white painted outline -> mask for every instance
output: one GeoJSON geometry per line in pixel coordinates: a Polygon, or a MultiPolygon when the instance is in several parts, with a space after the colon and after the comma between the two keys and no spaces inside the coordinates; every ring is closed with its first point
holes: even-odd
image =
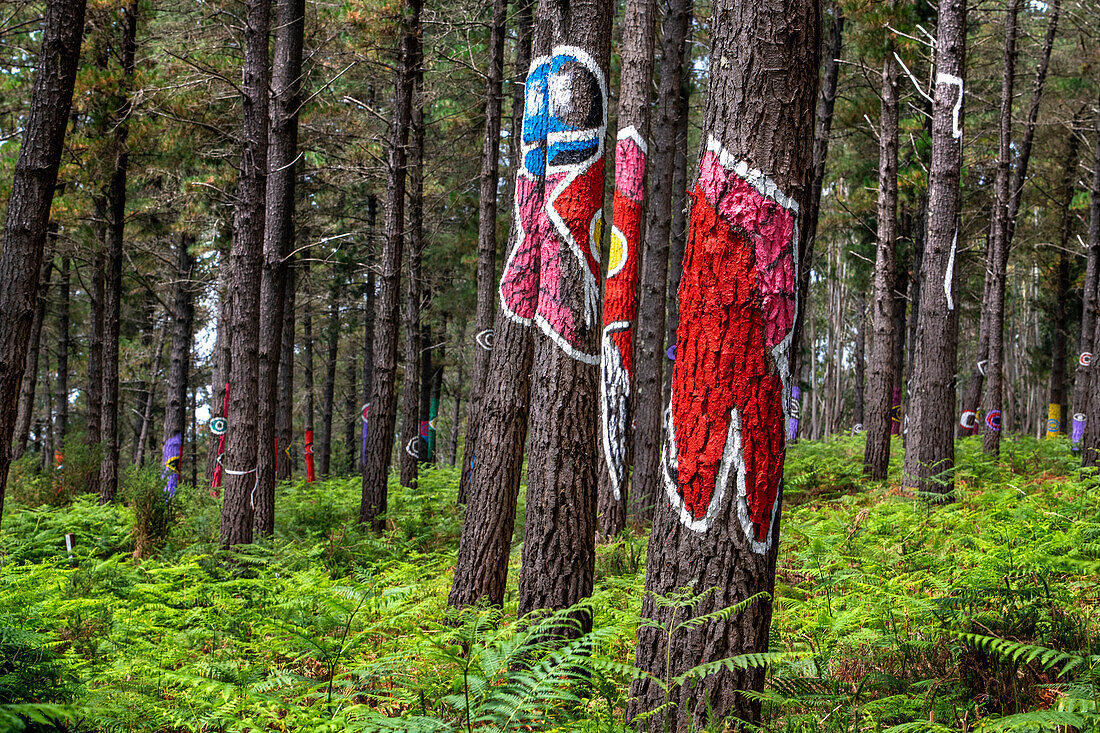
{"type": "Polygon", "coordinates": [[[1084,367],[1088,367],[1092,364],[1093,354],[1090,352],[1082,352],[1079,356],[1079,364],[1084,367]]]}
{"type": "Polygon", "coordinates": [[[966,410],[962,412],[959,422],[961,428],[969,430],[973,430],[977,424],[977,415],[975,410],[966,410]],[[968,421],[968,416],[969,418],[969,424],[968,421]]]}
{"type": "Polygon", "coordinates": [[[477,345],[481,348],[487,351],[491,351],[493,347],[494,329],[490,328],[477,333],[474,338],[477,345]]]}
{"type": "Polygon", "coordinates": [[[938,72],[936,80],[937,85],[942,84],[958,87],[958,93],[957,98],[952,108],[952,134],[954,139],[958,140],[962,138],[961,114],[964,92],[963,80],[957,76],[943,72],[938,72]]]}
{"type": "Polygon", "coordinates": [[[946,298],[948,310],[953,312],[954,308],[954,303],[951,292],[953,283],[954,267],[955,256],[957,247],[958,229],[956,228],[952,243],[948,262],[945,269],[944,284],[944,290],[946,298]]]}
{"type": "MultiPolygon", "coordinates": [[[[609,419],[608,370],[614,368],[620,375],[625,375],[626,379],[617,382],[617,387],[622,390],[622,397],[628,401],[630,397],[630,376],[623,367],[622,357],[618,347],[610,337],[614,333],[618,333],[630,329],[633,324],[629,321],[618,321],[607,325],[602,331],[602,348],[603,358],[600,363],[600,400],[601,428],[603,440],[603,453],[615,501],[621,501],[621,487],[620,474],[611,451],[612,447],[609,429],[609,419]]],[[[625,479],[625,465],[620,468],[625,479]]],[[[625,436],[625,424],[623,430],[625,436]]]]}

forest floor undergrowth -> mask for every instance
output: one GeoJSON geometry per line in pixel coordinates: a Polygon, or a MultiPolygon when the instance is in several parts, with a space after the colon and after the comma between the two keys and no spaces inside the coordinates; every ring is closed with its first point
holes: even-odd
{"type": "MultiPolygon", "coordinates": [[[[454,469],[425,470],[415,493],[391,483],[389,529],[381,538],[358,529],[359,477],[279,486],[276,538],[227,553],[217,548],[219,504],[206,488],[181,487],[166,541],[138,538],[147,557],[135,560],[135,521],[160,483],[152,471],[128,476],[126,505],[99,507],[92,497],[38,506],[46,479],[16,478],[0,532],[0,731],[345,731],[627,730],[625,714],[644,581],[645,533],[635,533],[598,546],[592,635],[552,654],[538,654],[538,628],[515,623],[522,522],[517,523],[507,598],[503,610],[480,609],[449,619],[446,608],[461,525],[454,469]],[[72,558],[65,551],[64,534],[76,535],[72,558]]],[[[762,731],[1100,730],[1100,479],[1080,471],[1065,442],[1011,439],[996,460],[983,456],[974,439],[959,442],[956,501],[936,506],[900,491],[897,447],[888,482],[862,480],[860,437],[797,444],[789,450],[771,650],[780,654],[769,667],[762,731]]]]}

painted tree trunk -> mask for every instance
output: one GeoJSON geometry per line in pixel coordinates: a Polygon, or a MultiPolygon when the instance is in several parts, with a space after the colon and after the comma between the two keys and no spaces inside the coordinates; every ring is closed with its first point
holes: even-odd
{"type": "Polygon", "coordinates": [[[1067,138],[1063,165],[1059,206],[1060,220],[1060,236],[1057,265],[1052,329],[1051,366],[1048,400],[1048,418],[1045,431],[1045,438],[1056,438],[1064,435],[1067,400],[1067,389],[1066,385],[1070,323],[1069,291],[1070,287],[1070,262],[1066,252],[1071,252],[1070,241],[1074,220],[1071,209],[1077,175],[1078,147],[1077,127],[1079,120],[1075,117],[1070,127],[1067,138]]]}
{"type": "Polygon", "coordinates": [[[375,531],[381,531],[387,506],[387,484],[390,468],[396,413],[395,384],[397,360],[397,333],[402,254],[404,246],[404,204],[407,170],[409,128],[412,121],[413,91],[418,61],[421,57],[420,42],[421,0],[406,0],[402,5],[402,33],[399,64],[395,76],[395,98],[389,148],[389,176],[384,214],[384,244],[380,260],[380,284],[375,325],[371,407],[371,414],[366,441],[366,458],[364,462],[360,522],[370,524],[375,531]]]}
{"type": "MultiPolygon", "coordinates": [[[[633,682],[628,718],[657,709],[667,697],[659,683],[695,666],[737,654],[766,651],[772,608],[770,599],[759,600],[728,619],[679,625],[774,589],[782,486],[785,417],[792,390],[789,363],[797,306],[799,227],[805,224],[800,204],[809,194],[821,11],[817,0],[720,1],[713,4],[711,57],[729,61],[712,68],[680,290],[680,314],[660,489],[647,556],[646,587],[635,665],[647,675],[633,682]],[[657,602],[685,587],[705,596],[688,607],[657,602]]],[[[689,689],[677,686],[667,692],[671,707],[638,725],[651,731],[697,729],[710,715],[716,721],[732,714],[751,723],[759,717],[759,701],[738,692],[763,689],[764,669],[735,670],[723,667],[689,689]]]]}
{"type": "Polygon", "coordinates": [[[130,96],[135,68],[137,15],[139,6],[137,0],[131,0],[122,10],[123,37],[121,43],[123,80],[120,84],[111,122],[114,132],[113,147],[114,165],[106,196],[107,204],[106,257],[104,301],[103,384],[101,421],[103,448],[100,467],[99,492],[101,504],[113,501],[118,488],[119,456],[119,346],[122,287],[122,254],[127,194],[128,140],[131,105],[130,96]]]}
{"type": "Polygon", "coordinates": [[[170,496],[174,496],[180,480],[183,438],[187,420],[187,412],[194,311],[193,298],[192,269],[195,263],[189,249],[194,245],[194,235],[184,233],[179,239],[172,327],[172,342],[163,434],[165,491],[170,496]]]}
{"type": "Polygon", "coordinates": [[[1086,273],[1082,301],[1082,312],[1078,342],[1078,353],[1075,369],[1074,389],[1071,407],[1074,412],[1071,433],[1071,446],[1078,451],[1084,435],[1089,406],[1090,369],[1095,345],[1093,338],[1097,317],[1098,275],[1100,271],[1100,116],[1096,121],[1093,176],[1091,194],[1086,273]],[[1082,358],[1087,352],[1088,358],[1082,358]]]}
{"type": "Polygon", "coordinates": [[[286,261],[293,249],[295,233],[295,194],[302,59],[304,30],[305,0],[275,0],[274,57],[272,69],[267,189],[265,195],[265,225],[260,290],[260,314],[258,350],[258,371],[259,387],[257,449],[257,483],[254,523],[259,535],[270,536],[274,530],[274,508],[278,458],[277,437],[279,372],[281,357],[288,271],[286,261]]]}
{"type": "Polygon", "coordinates": [[[615,175],[610,252],[607,265],[600,368],[600,445],[598,511],[600,533],[608,538],[624,530],[627,512],[627,492],[633,410],[631,394],[634,330],[637,312],[639,263],[643,238],[651,89],[652,85],[656,0],[627,0],[623,25],[622,71],[618,110],[618,130],[615,152],[615,175]]]}
{"type": "Polygon", "coordinates": [[[69,379],[70,315],[71,266],[69,257],[62,257],[59,274],[57,316],[58,320],[58,358],[56,388],[57,392],[57,415],[54,444],[63,453],[67,437],[69,409],[69,379]]]}
{"type": "Polygon", "coordinates": [[[692,19],[692,0],[669,0],[662,7],[660,77],[656,118],[652,125],[653,150],[649,167],[654,173],[648,180],[645,238],[641,258],[641,277],[634,354],[634,379],[632,387],[635,397],[633,444],[634,467],[632,484],[635,490],[633,512],[646,521],[652,516],[654,506],[660,501],[660,454],[663,372],[666,353],[664,342],[671,215],[681,80],[684,73],[684,47],[692,19]]]}
{"type": "MultiPolygon", "coordinates": [[[[11,460],[18,460],[23,456],[28,442],[34,409],[39,371],[39,360],[41,349],[41,335],[45,318],[48,291],[52,277],[53,269],[49,253],[53,251],[50,246],[43,258],[44,264],[34,297],[34,310],[30,330],[28,347],[26,351],[25,364],[18,394],[18,406],[15,427],[15,434],[12,444],[11,460]]],[[[50,239],[56,238],[56,226],[50,223],[50,239]]]]}
{"type": "Polygon", "coordinates": [[[244,40],[242,152],[234,218],[234,229],[230,256],[232,273],[230,392],[226,449],[222,459],[224,477],[224,498],[221,515],[220,540],[223,547],[252,543],[258,450],[260,300],[266,216],[265,210],[269,129],[268,62],[270,0],[246,0],[244,40]]]}
{"type": "Polygon", "coordinates": [[[894,292],[896,277],[896,235],[898,196],[898,70],[893,55],[894,41],[890,37],[886,45],[882,76],[882,97],[879,139],[879,168],[876,261],[874,275],[874,298],[872,303],[873,341],[868,384],[868,403],[863,419],[867,436],[863,466],[864,475],[874,480],[885,480],[889,463],[894,385],[900,365],[897,361],[896,301],[894,292]]]}
{"type": "MultiPolygon", "coordinates": [[[[439,459],[437,437],[438,437],[437,424],[442,398],[443,379],[446,355],[445,343],[438,348],[437,366],[432,367],[432,360],[427,360],[430,371],[431,380],[428,392],[428,429],[427,462],[437,463],[439,459]]],[[[446,339],[446,323],[440,335],[446,339]]]]}
{"type": "MultiPolygon", "coordinates": [[[[315,478],[315,470],[313,449],[314,419],[315,406],[314,399],[313,342],[312,325],[312,301],[308,289],[304,291],[303,336],[303,348],[304,362],[303,375],[305,399],[303,442],[303,454],[307,477],[307,482],[313,482],[315,478]]],[[[305,283],[309,283],[309,259],[305,258],[302,263],[305,275],[303,279],[305,283]]]]}
{"type": "Polygon", "coordinates": [[[294,364],[295,340],[296,268],[292,262],[287,262],[286,294],[283,310],[283,323],[281,331],[281,340],[276,413],[276,439],[278,450],[276,460],[276,481],[286,480],[292,477],[294,466],[293,437],[294,411],[294,364]]]}
{"type": "Polygon", "coordinates": [[[0,519],[2,514],[20,388],[34,314],[50,210],[60,162],[79,58],[86,0],[49,0],[46,5],[40,53],[21,145],[9,196],[0,255],[0,279],[5,285],[0,291],[0,519]]]}
{"type": "MultiPolygon", "coordinates": [[[[232,276],[224,253],[219,253],[219,262],[221,266],[217,330],[213,358],[210,411],[212,420],[218,417],[228,418],[228,405],[226,394],[231,360],[230,337],[229,338],[232,291],[229,284],[232,276]]],[[[209,440],[205,474],[211,485],[211,489],[215,490],[221,488],[222,478],[221,458],[225,447],[225,433],[218,437],[212,434],[209,440]]]]}
{"type": "Polygon", "coordinates": [[[421,392],[424,386],[421,376],[422,351],[428,348],[430,339],[421,320],[422,297],[423,201],[423,163],[424,141],[422,70],[420,56],[414,60],[413,105],[408,188],[408,278],[406,283],[404,325],[405,344],[402,385],[402,420],[400,462],[400,481],[403,486],[416,488],[419,462],[424,458],[425,444],[420,435],[421,392]]]}
{"type": "Polygon", "coordinates": [[[947,493],[953,489],[955,400],[954,379],[956,360],[958,317],[956,306],[955,257],[959,234],[960,176],[964,104],[963,83],[965,52],[966,0],[950,0],[939,4],[935,58],[937,71],[932,122],[932,156],[929,180],[927,237],[922,258],[922,291],[913,346],[916,350],[907,413],[910,418],[903,472],[903,485],[936,493],[947,493]]]}
{"type": "Polygon", "coordinates": [[[467,411],[467,436],[463,470],[460,475],[460,502],[464,500],[469,490],[469,468],[475,442],[481,393],[484,389],[489,362],[496,305],[496,256],[497,196],[502,118],[504,59],[508,0],[493,0],[490,23],[489,56],[485,90],[485,122],[479,183],[477,286],[477,303],[475,312],[473,369],[467,411]]]}
{"type": "Polygon", "coordinates": [[[419,385],[418,406],[417,446],[416,455],[418,464],[429,462],[432,447],[431,410],[431,400],[433,385],[433,361],[432,332],[428,325],[424,324],[422,332],[422,347],[419,356],[419,374],[418,381],[419,385]]]}

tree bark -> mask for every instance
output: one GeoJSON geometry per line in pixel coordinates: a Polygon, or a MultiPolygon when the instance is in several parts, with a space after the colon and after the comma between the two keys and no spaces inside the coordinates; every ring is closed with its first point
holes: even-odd
{"type": "Polygon", "coordinates": [[[430,327],[425,324],[421,334],[422,347],[419,356],[419,383],[417,451],[417,463],[427,463],[431,461],[431,401],[434,374],[433,365],[432,335],[430,327]]]}
{"type": "Polygon", "coordinates": [[[171,497],[175,492],[173,477],[177,484],[181,478],[184,432],[186,428],[194,311],[192,273],[194,261],[189,249],[194,245],[195,237],[189,233],[182,233],[178,241],[177,265],[172,324],[172,341],[162,442],[164,447],[163,454],[166,466],[167,492],[171,497]],[[175,455],[174,472],[168,463],[175,455]]]}
{"type": "Polygon", "coordinates": [[[251,543],[253,539],[253,505],[256,482],[258,437],[260,289],[264,250],[268,144],[268,55],[270,0],[245,0],[244,61],[242,95],[242,150],[231,253],[232,281],[230,396],[226,449],[222,459],[225,476],[225,489],[221,517],[220,540],[223,547],[251,543]]]}
{"type": "Polygon", "coordinates": [[[305,0],[275,0],[274,58],[271,75],[270,119],[263,257],[260,286],[258,361],[259,392],[257,449],[258,453],[254,527],[261,536],[270,536],[274,533],[275,489],[278,460],[277,438],[279,371],[282,358],[284,315],[288,267],[286,261],[293,249],[295,230],[295,191],[298,150],[298,112],[300,107],[305,0]]]}
{"type": "Polygon", "coordinates": [[[387,484],[390,468],[396,413],[395,383],[397,360],[397,333],[402,256],[404,244],[404,214],[409,134],[412,119],[413,89],[421,52],[420,20],[422,0],[406,0],[402,5],[402,34],[395,82],[393,118],[390,133],[387,195],[384,210],[384,243],[380,264],[380,286],[375,325],[371,407],[371,417],[368,425],[359,522],[369,523],[375,531],[382,531],[387,507],[387,484]]]}
{"type": "MultiPolygon", "coordinates": [[[[212,397],[210,406],[211,418],[218,417],[228,418],[225,393],[227,389],[231,359],[230,321],[232,293],[230,285],[231,273],[224,253],[219,253],[220,275],[217,334],[214,348],[211,390],[212,397]]],[[[206,475],[213,489],[220,488],[222,480],[222,470],[220,466],[220,459],[225,447],[225,435],[215,436],[211,435],[208,445],[206,468],[206,475]]]]}
{"type": "Polygon", "coordinates": [[[419,462],[425,457],[426,444],[420,437],[421,393],[424,385],[421,379],[422,350],[427,348],[427,339],[422,339],[421,309],[422,305],[423,189],[423,161],[424,139],[422,69],[419,57],[414,62],[415,70],[412,95],[413,103],[408,189],[408,278],[406,283],[404,325],[405,340],[402,385],[402,419],[400,461],[400,481],[403,486],[416,488],[419,462]]]}
{"type": "Polygon", "coordinates": [[[665,330],[667,277],[677,133],[681,80],[684,73],[684,48],[692,20],[692,0],[662,0],[661,51],[657,113],[653,126],[652,175],[648,182],[645,238],[641,261],[642,268],[635,340],[635,363],[633,387],[636,405],[633,438],[634,469],[632,482],[636,496],[632,511],[645,521],[651,519],[655,504],[660,502],[660,453],[663,371],[666,354],[663,341],[665,330]]]}
{"type": "Polygon", "coordinates": [[[361,447],[359,452],[358,467],[361,472],[364,466],[372,385],[374,369],[374,334],[376,305],[375,301],[376,281],[374,258],[374,236],[377,206],[377,197],[373,194],[368,194],[367,203],[370,250],[367,267],[367,287],[364,330],[363,359],[363,405],[361,409],[361,447]]]}
{"type": "Polygon", "coordinates": [[[940,494],[950,493],[954,485],[954,442],[955,374],[958,319],[956,307],[955,256],[959,233],[960,177],[964,102],[963,94],[966,30],[966,0],[948,0],[939,4],[935,58],[937,71],[932,126],[932,156],[929,180],[927,239],[922,258],[922,279],[924,283],[913,344],[916,354],[907,412],[910,418],[903,473],[903,485],[940,494]]]}
{"type": "MultiPolygon", "coordinates": [[[[95,238],[97,249],[92,259],[91,291],[89,295],[91,323],[87,358],[85,404],[86,443],[97,457],[101,452],[102,429],[103,348],[104,336],[104,297],[106,260],[102,248],[97,245],[105,239],[105,218],[101,199],[97,196],[94,203],[93,229],[97,231],[95,238]]],[[[99,471],[90,474],[86,492],[99,495],[99,471]]]]}
{"type": "Polygon", "coordinates": [[[896,301],[894,289],[896,277],[896,237],[898,194],[898,121],[899,117],[897,81],[898,71],[893,55],[894,45],[891,36],[886,45],[882,76],[879,179],[877,214],[877,238],[872,315],[874,333],[868,384],[868,404],[863,419],[867,436],[863,466],[863,474],[873,480],[882,480],[886,478],[889,461],[894,387],[900,365],[897,361],[896,301]]]}
{"type": "MultiPolygon", "coordinates": [[[[504,56],[508,0],[493,0],[490,23],[489,56],[485,90],[485,121],[479,185],[477,284],[477,302],[475,314],[475,342],[473,368],[467,411],[467,437],[463,460],[463,469],[460,474],[459,500],[463,502],[469,491],[470,463],[472,459],[478,420],[478,411],[488,369],[496,307],[496,263],[497,189],[499,178],[499,165],[503,91],[504,56]]],[[[527,40],[529,58],[530,37],[528,33],[527,40]]]]}
{"type": "Polygon", "coordinates": [[[110,182],[106,195],[108,219],[107,223],[104,310],[102,438],[103,446],[100,469],[100,503],[113,502],[118,487],[119,453],[119,372],[120,324],[122,289],[122,256],[127,194],[126,190],[129,154],[128,145],[129,126],[132,107],[131,93],[135,68],[138,1],[130,0],[123,10],[122,69],[123,76],[111,125],[114,131],[113,149],[114,163],[110,182]]]}
{"type": "MultiPolygon", "coordinates": [[[[25,366],[20,383],[15,434],[12,446],[11,460],[18,460],[23,456],[28,442],[34,408],[39,370],[39,359],[41,348],[41,334],[45,318],[48,295],[53,269],[50,255],[54,248],[48,244],[43,260],[45,261],[35,294],[34,310],[25,359],[25,366]]],[[[52,244],[56,239],[56,225],[51,222],[48,237],[52,244]]]]}
{"type": "Polygon", "coordinates": [[[1082,312],[1078,345],[1079,354],[1075,372],[1072,406],[1074,411],[1071,435],[1071,445],[1074,450],[1080,450],[1080,444],[1084,437],[1086,420],[1089,413],[1089,398],[1090,376],[1095,371],[1082,362],[1080,354],[1090,353],[1090,364],[1095,345],[1094,332],[1097,321],[1098,283],[1100,271],[1100,117],[1096,119],[1093,177],[1091,191],[1086,273],[1082,299],[1082,312]]]}
{"type": "Polygon", "coordinates": [[[70,293],[71,287],[70,258],[62,256],[61,261],[60,274],[58,286],[58,358],[56,387],[57,391],[57,418],[54,443],[57,449],[63,452],[68,432],[69,382],[68,383],[70,331],[70,293]]]}
{"type": "MultiPolygon", "coordinates": [[[[711,58],[724,60],[712,66],[680,293],[680,314],[660,489],[647,556],[646,587],[635,665],[648,674],[632,683],[629,718],[662,706],[667,695],[653,679],[669,679],[696,665],[743,653],[767,651],[772,608],[771,598],[759,600],[727,620],[701,621],[686,628],[681,623],[774,590],[784,454],[785,410],[791,391],[789,360],[797,309],[798,227],[807,225],[799,204],[810,196],[814,99],[816,95],[821,9],[818,0],[718,1],[713,6],[711,58]],[[705,596],[690,605],[657,603],[683,588],[705,596]]],[[[738,691],[762,691],[764,669],[723,669],[693,685],[669,690],[672,707],[638,725],[651,731],[696,729],[732,715],[753,724],[759,717],[759,701],[738,691]]]]}
{"type": "MultiPolygon", "coordinates": [[[[313,450],[314,418],[315,407],[314,402],[313,340],[312,329],[312,301],[310,293],[305,291],[303,321],[303,344],[304,362],[303,375],[305,398],[305,405],[303,447],[303,453],[307,476],[307,482],[313,482],[315,478],[315,468],[313,450]]],[[[305,275],[303,279],[308,285],[310,267],[308,257],[302,261],[305,275]]]]}
{"type": "Polygon", "coordinates": [[[1060,236],[1055,290],[1052,347],[1051,351],[1052,363],[1049,390],[1048,418],[1046,432],[1047,439],[1064,435],[1064,423],[1066,416],[1066,400],[1067,353],[1070,327],[1069,316],[1070,263],[1066,253],[1070,251],[1070,241],[1073,225],[1071,207],[1076,179],[1078,156],[1077,119],[1075,115],[1067,137],[1061,184],[1060,219],[1060,236]]]}
{"type": "Polygon", "coordinates": [[[9,197],[0,255],[0,279],[5,285],[0,291],[0,519],[2,514],[18,400],[34,313],[50,209],[55,188],[78,64],[86,0],[49,0],[46,6],[41,49],[22,141],[9,197]]]}
{"type": "MultiPolygon", "coordinates": [[[[634,329],[637,312],[639,263],[643,238],[648,145],[650,140],[650,104],[653,70],[656,0],[627,0],[623,25],[622,73],[618,109],[619,129],[615,151],[615,175],[610,256],[607,266],[600,369],[600,398],[601,414],[598,508],[600,535],[612,537],[624,530],[627,512],[627,493],[633,402],[631,393],[634,329]]],[[[681,89],[677,89],[675,111],[680,112],[681,89]]],[[[678,118],[672,125],[679,133],[678,118]]]]}
{"type": "Polygon", "coordinates": [[[286,292],[283,310],[283,323],[281,331],[281,341],[276,414],[276,438],[278,449],[276,460],[276,481],[291,479],[294,468],[293,452],[294,392],[295,313],[296,291],[296,268],[292,262],[287,262],[286,292]]]}
{"type": "MultiPolygon", "coordinates": [[[[139,466],[144,466],[146,449],[152,439],[152,415],[155,401],[157,378],[160,372],[164,338],[164,329],[157,329],[157,335],[155,347],[150,345],[151,351],[149,362],[148,387],[142,394],[142,413],[140,428],[135,441],[134,463],[139,466]]],[[[155,329],[155,318],[150,317],[150,327],[155,329]]]]}
{"type": "Polygon", "coordinates": [[[328,321],[325,328],[326,346],[325,373],[322,388],[321,419],[320,433],[316,444],[315,457],[317,464],[317,472],[324,478],[329,478],[331,465],[336,371],[341,327],[340,310],[344,290],[343,271],[333,267],[331,284],[329,292],[329,310],[328,321]]]}

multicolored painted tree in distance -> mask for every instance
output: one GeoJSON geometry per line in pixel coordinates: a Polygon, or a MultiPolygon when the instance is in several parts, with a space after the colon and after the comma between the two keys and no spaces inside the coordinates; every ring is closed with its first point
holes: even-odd
{"type": "Polygon", "coordinates": [[[604,457],[615,501],[621,501],[621,488],[625,482],[630,420],[630,394],[634,325],[637,308],[638,268],[647,147],[645,142],[634,126],[619,131],[615,161],[615,184],[610,253],[608,265],[603,322],[601,374],[601,411],[604,457]]]}
{"type": "Polygon", "coordinates": [[[785,417],[790,399],[789,351],[796,312],[796,256],[798,204],[783,194],[767,176],[732,157],[712,138],[702,159],[691,212],[690,231],[680,290],[681,318],[677,336],[677,358],[674,364],[664,463],[666,493],[684,525],[695,532],[706,532],[717,517],[730,481],[736,485],[737,515],[753,551],[764,554],[769,548],[783,469],[785,417]]]}
{"type": "Polygon", "coordinates": [[[180,477],[180,469],[182,450],[182,434],[175,434],[166,441],[163,450],[163,461],[164,469],[161,476],[166,480],[165,493],[169,498],[174,498],[178,488],[180,477]]]}
{"type": "Polygon", "coordinates": [[[602,72],[588,53],[574,46],[555,46],[550,55],[533,59],[528,75],[521,147],[522,160],[516,183],[517,224],[520,230],[504,268],[499,291],[504,315],[525,325],[533,322],[568,355],[587,364],[598,364],[600,355],[585,348],[586,335],[594,328],[599,311],[599,249],[604,168],[603,135],[606,125],[606,86],[602,72]],[[579,299],[573,290],[582,287],[579,299]]]}

